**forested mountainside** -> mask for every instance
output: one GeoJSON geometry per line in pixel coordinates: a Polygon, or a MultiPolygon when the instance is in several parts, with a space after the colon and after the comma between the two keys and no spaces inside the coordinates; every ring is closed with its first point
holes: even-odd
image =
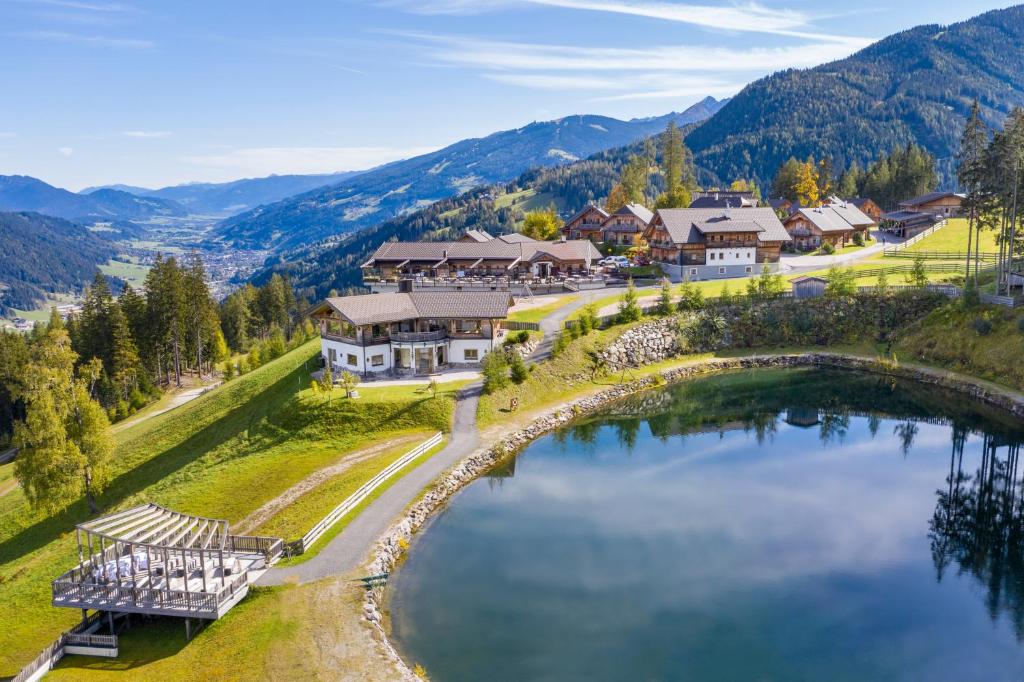
{"type": "Polygon", "coordinates": [[[98,266],[115,255],[114,247],[85,228],[64,219],[32,213],[0,212],[0,242],[3,246],[3,256],[0,260],[0,313],[6,313],[10,308],[29,309],[43,301],[45,292],[63,292],[80,291],[84,283],[92,279],[98,266]]]}
{"type": "Polygon", "coordinates": [[[89,222],[108,219],[131,220],[142,220],[159,216],[182,216],[188,212],[175,201],[150,197],[140,197],[124,191],[113,189],[101,189],[89,194],[79,194],[55,187],[35,178],[27,176],[0,176],[0,211],[29,211],[79,221],[88,218],[89,222]]]}
{"type": "Polygon", "coordinates": [[[974,98],[980,101],[984,117],[992,124],[1000,123],[1013,106],[1024,105],[1024,5],[990,12],[948,27],[928,24],[895,34],[843,60],[810,69],[783,71],[748,85],[719,112],[685,139],[694,153],[698,165],[714,171],[724,182],[737,177],[752,177],[764,185],[787,158],[832,157],[834,168],[841,169],[856,159],[861,166],[897,145],[915,142],[927,148],[939,161],[940,181],[949,186],[953,180],[952,166],[963,126],[974,98]]]}
{"type": "MultiPolygon", "coordinates": [[[[602,200],[619,179],[621,169],[631,155],[644,153],[643,140],[630,145],[598,153],[585,160],[563,166],[530,169],[510,183],[479,188],[437,202],[427,207],[354,233],[282,254],[277,262],[254,277],[255,283],[265,283],[274,274],[287,274],[301,299],[315,300],[328,295],[331,291],[346,292],[362,286],[360,266],[385,240],[433,240],[456,239],[468,229],[482,229],[494,234],[513,232],[524,211],[555,205],[562,214],[573,213],[589,203],[602,200]]],[[[661,192],[661,178],[655,175],[650,178],[652,193],[661,192]]]]}
{"type": "Polygon", "coordinates": [[[534,123],[515,130],[499,132],[484,138],[464,140],[436,152],[382,166],[328,188],[307,193],[227,219],[217,228],[217,238],[237,246],[282,249],[300,247],[329,237],[359,230],[479,186],[510,181],[528,168],[563,165],[603,150],[621,146],[662,131],[670,120],[681,126],[702,120],[717,111],[722,102],[708,98],[683,112],[650,119],[620,120],[598,116],[574,116],[548,122],[534,123]]]}

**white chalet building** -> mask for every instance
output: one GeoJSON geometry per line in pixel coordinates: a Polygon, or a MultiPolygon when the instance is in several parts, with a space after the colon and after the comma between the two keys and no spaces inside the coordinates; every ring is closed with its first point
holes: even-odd
{"type": "Polygon", "coordinates": [[[508,291],[414,291],[406,293],[387,293],[328,298],[309,313],[319,323],[324,361],[336,374],[345,371],[366,375],[389,372],[395,374],[426,374],[450,367],[477,366],[487,353],[500,346],[505,334],[500,322],[507,317],[511,297],[508,291]]]}

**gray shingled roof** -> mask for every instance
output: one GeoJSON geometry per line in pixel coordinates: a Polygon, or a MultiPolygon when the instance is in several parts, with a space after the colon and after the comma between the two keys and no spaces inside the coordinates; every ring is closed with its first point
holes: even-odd
{"type": "Polygon", "coordinates": [[[649,224],[653,218],[654,214],[647,208],[639,204],[626,204],[617,211],[616,211],[615,215],[626,215],[631,214],[642,220],[645,224],[649,224]]]}
{"type": "Polygon", "coordinates": [[[740,223],[754,223],[764,230],[758,233],[759,242],[783,242],[792,240],[771,208],[757,207],[730,210],[718,209],[696,209],[690,208],[668,209],[659,209],[658,214],[674,243],[703,243],[703,233],[697,228],[698,224],[716,222],[720,224],[724,222],[734,220],[740,223]]]}
{"type": "Polygon", "coordinates": [[[787,220],[787,222],[799,215],[804,217],[808,220],[823,232],[843,232],[852,230],[853,226],[837,211],[830,206],[825,206],[816,208],[803,208],[792,214],[787,220]]]}
{"type": "Polygon", "coordinates": [[[876,224],[871,218],[861,211],[859,207],[850,202],[843,202],[841,203],[832,203],[828,205],[848,223],[855,228],[862,228],[874,226],[876,224]]]}
{"type": "Polygon", "coordinates": [[[763,232],[764,228],[757,223],[752,221],[736,220],[731,219],[727,220],[714,220],[706,222],[698,222],[694,224],[695,228],[704,234],[713,233],[738,233],[763,232]]]}
{"type": "Polygon", "coordinates": [[[744,208],[756,206],[756,202],[749,198],[734,196],[715,196],[700,196],[692,200],[689,208],[744,208]]]}
{"type": "Polygon", "coordinates": [[[517,233],[511,233],[498,236],[497,239],[507,243],[518,243],[533,242],[537,241],[530,237],[517,233]]]}
{"type": "Polygon", "coordinates": [[[899,202],[899,206],[904,206],[911,207],[918,206],[933,201],[949,197],[957,197],[961,199],[965,198],[966,195],[948,191],[935,191],[905,201],[899,202]]]}
{"type": "Polygon", "coordinates": [[[460,291],[416,291],[409,293],[387,293],[328,298],[325,303],[355,325],[377,324],[422,318],[438,319],[471,318],[503,319],[507,316],[510,303],[509,292],[493,291],[474,292],[460,291]]]}
{"type": "Polygon", "coordinates": [[[468,237],[477,242],[486,242],[492,240],[494,237],[485,231],[473,229],[465,232],[464,236],[468,237]]]}

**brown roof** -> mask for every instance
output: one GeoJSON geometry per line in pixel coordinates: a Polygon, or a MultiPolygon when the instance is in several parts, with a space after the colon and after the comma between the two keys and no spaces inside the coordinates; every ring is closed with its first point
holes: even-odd
{"type": "Polygon", "coordinates": [[[355,325],[377,324],[422,318],[439,319],[460,318],[481,318],[502,319],[506,317],[511,300],[509,292],[493,291],[474,292],[460,291],[415,291],[410,293],[385,293],[329,298],[312,312],[316,312],[328,306],[355,325]]]}
{"type": "Polygon", "coordinates": [[[747,231],[752,231],[749,224],[755,224],[762,229],[758,234],[758,240],[763,243],[791,241],[791,238],[771,208],[746,208],[729,211],[721,209],[703,209],[682,208],[678,209],[660,209],[657,214],[664,225],[674,243],[704,243],[703,233],[697,225],[714,223],[718,224],[723,231],[728,229],[723,223],[732,221],[746,226],[747,231]]]}
{"type": "Polygon", "coordinates": [[[899,207],[915,207],[945,198],[954,197],[961,199],[965,198],[964,194],[946,191],[933,192],[907,200],[899,202],[899,207]]]}
{"type": "Polygon", "coordinates": [[[853,230],[854,226],[847,222],[842,215],[831,206],[824,206],[816,208],[802,208],[790,215],[785,222],[789,223],[800,215],[809,221],[822,232],[847,232],[853,230]]]}
{"type": "Polygon", "coordinates": [[[610,215],[601,208],[592,204],[589,204],[579,211],[566,221],[567,224],[572,222],[590,212],[597,212],[602,221],[610,215]]]}
{"type": "Polygon", "coordinates": [[[639,204],[626,204],[617,211],[614,215],[634,215],[646,224],[649,224],[653,218],[654,214],[644,206],[639,204]]]}
{"type": "Polygon", "coordinates": [[[385,242],[377,250],[366,265],[376,262],[429,261],[438,262],[446,258],[450,260],[480,260],[512,262],[518,259],[530,260],[538,250],[548,251],[556,255],[562,260],[593,260],[601,256],[589,240],[571,240],[547,242],[533,240],[511,243],[499,237],[486,242],[385,242]]]}

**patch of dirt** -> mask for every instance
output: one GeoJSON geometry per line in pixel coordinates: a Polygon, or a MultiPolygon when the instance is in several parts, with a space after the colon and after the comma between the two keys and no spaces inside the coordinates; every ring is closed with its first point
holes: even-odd
{"type": "Polygon", "coordinates": [[[267,502],[239,522],[233,529],[234,534],[247,534],[270,519],[278,512],[294,502],[303,495],[359,463],[401,445],[422,440],[422,435],[412,434],[380,442],[366,448],[349,453],[333,464],[317,471],[288,489],[275,498],[267,502]]]}

